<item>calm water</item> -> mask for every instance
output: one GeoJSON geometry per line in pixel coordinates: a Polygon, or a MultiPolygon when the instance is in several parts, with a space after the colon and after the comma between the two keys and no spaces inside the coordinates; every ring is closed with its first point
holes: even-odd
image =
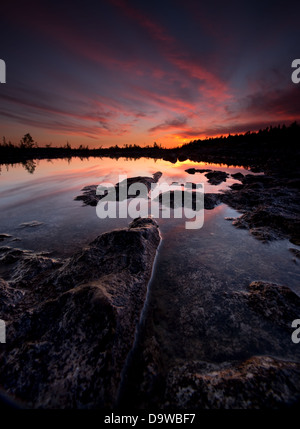
{"type": "MultiPolygon", "coordinates": [[[[76,157],[69,160],[45,160],[37,161],[35,170],[32,175],[20,164],[13,167],[2,167],[0,178],[0,205],[1,213],[0,232],[11,234],[14,238],[22,240],[9,245],[16,245],[34,250],[45,250],[53,252],[56,256],[66,255],[85,244],[89,242],[102,232],[128,225],[130,219],[110,219],[100,220],[96,215],[95,207],[86,206],[82,208],[82,203],[74,200],[84,186],[106,182],[114,184],[119,181],[119,175],[127,174],[128,177],[143,175],[150,176],[157,171],[161,171],[163,175],[159,181],[169,183],[176,182],[183,183],[190,181],[198,183],[207,182],[204,174],[189,175],[184,170],[190,167],[219,169],[224,170],[223,166],[211,164],[185,162],[173,164],[166,161],[149,159],[129,160],[121,159],[117,160],[93,158],[82,161],[76,157]],[[41,222],[40,226],[22,228],[20,224],[33,221],[41,222]]],[[[230,178],[218,186],[205,185],[205,192],[215,192],[226,187],[236,181],[230,178]]],[[[168,223],[164,219],[160,223],[162,232],[170,230],[168,223]]],[[[231,167],[228,171],[232,173],[240,171],[245,172],[242,167],[231,167]]],[[[178,225],[183,225],[183,221],[179,221],[178,225]]]]}
{"type": "MultiPolygon", "coordinates": [[[[0,233],[9,233],[13,237],[2,244],[41,251],[50,251],[55,256],[66,256],[88,243],[102,232],[128,225],[131,219],[98,219],[95,207],[83,206],[81,202],[74,200],[84,186],[106,182],[114,184],[119,181],[119,175],[125,174],[129,177],[141,175],[150,176],[157,171],[164,173],[159,182],[204,183],[205,192],[217,192],[237,181],[231,178],[217,186],[209,185],[204,174],[189,175],[185,170],[191,167],[203,169],[208,168],[232,173],[241,172],[245,174],[250,173],[242,167],[184,161],[173,164],[166,161],[142,158],[138,160],[119,160],[91,158],[83,161],[77,158],[69,160],[38,161],[35,171],[31,175],[21,164],[8,168],[2,167],[0,178],[0,210],[1,214],[0,233]],[[41,224],[33,227],[23,227],[23,223],[36,221],[41,224]]],[[[300,270],[288,248],[295,247],[285,239],[264,244],[255,239],[245,230],[236,229],[225,217],[235,217],[240,214],[223,204],[212,210],[205,210],[203,228],[194,230],[186,230],[184,219],[158,219],[163,239],[157,261],[157,267],[167,258],[169,265],[178,258],[191,258],[205,264],[214,272],[221,273],[225,281],[240,283],[258,278],[287,284],[299,293],[300,270]]]]}
{"type": "MultiPolygon", "coordinates": [[[[161,160],[144,159],[132,160],[121,159],[117,160],[92,158],[85,160],[74,158],[69,161],[65,160],[39,161],[32,175],[21,165],[2,169],[0,179],[0,210],[1,214],[0,233],[6,233],[13,236],[1,244],[40,251],[49,251],[56,257],[67,256],[91,241],[101,233],[119,227],[127,226],[131,219],[110,219],[100,220],[97,216],[95,207],[85,206],[79,201],[74,201],[84,186],[106,182],[117,183],[121,174],[126,174],[130,177],[141,175],[149,176],[158,171],[164,173],[159,181],[184,183],[189,182],[204,183],[205,192],[218,192],[236,181],[230,177],[227,181],[217,186],[208,185],[204,174],[189,175],[185,170],[191,167],[225,171],[231,174],[236,172],[249,173],[241,166],[229,166],[191,162],[187,161],[174,164],[161,160]],[[20,224],[33,221],[40,222],[37,226],[25,227],[20,224]]],[[[158,219],[162,237],[149,290],[147,305],[152,310],[145,315],[151,314],[153,324],[166,355],[182,356],[182,343],[174,330],[182,306],[190,306],[192,312],[197,297],[206,292],[193,282],[193,278],[199,278],[199,270],[204,269],[206,274],[211,273],[221,291],[244,291],[252,280],[263,280],[289,286],[300,296],[300,269],[292,254],[288,249],[295,246],[284,239],[265,244],[253,238],[248,231],[235,228],[225,217],[235,217],[240,214],[223,204],[212,210],[205,210],[203,228],[194,230],[187,230],[184,225],[185,219],[158,219]],[[189,291],[183,289],[181,281],[188,276],[191,280],[189,291]]],[[[194,358],[198,352],[196,338],[191,337],[189,344],[184,344],[184,358],[194,358]]]]}

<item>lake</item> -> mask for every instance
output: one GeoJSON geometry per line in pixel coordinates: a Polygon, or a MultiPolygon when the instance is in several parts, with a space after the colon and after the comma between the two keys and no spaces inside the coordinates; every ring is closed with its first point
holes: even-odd
{"type": "MultiPolygon", "coordinates": [[[[204,210],[204,223],[201,229],[190,230],[185,228],[185,219],[157,219],[162,239],[159,247],[135,345],[130,357],[131,365],[135,358],[134,354],[149,336],[155,336],[159,344],[161,359],[167,367],[193,358],[214,361],[231,360],[265,353],[272,354],[272,345],[262,341],[257,345],[245,343],[239,338],[238,327],[233,329],[226,319],[227,294],[244,293],[252,281],[261,280],[288,286],[300,296],[300,271],[299,264],[290,251],[290,247],[299,248],[286,240],[279,240],[263,243],[255,238],[246,230],[235,228],[227,218],[238,217],[239,213],[223,203],[211,210],[204,210]],[[202,320],[208,320],[213,313],[214,320],[204,326],[202,320]],[[199,322],[199,313],[204,317],[199,322]]],[[[99,219],[96,214],[96,207],[84,206],[73,198],[81,194],[82,187],[108,182],[116,185],[120,175],[135,176],[149,176],[158,171],[162,172],[161,182],[184,184],[188,182],[203,183],[205,192],[214,193],[227,189],[232,183],[240,183],[230,176],[218,186],[208,184],[204,173],[188,174],[185,170],[190,168],[220,170],[232,174],[239,172],[245,174],[251,173],[242,166],[231,166],[188,161],[172,163],[167,161],[142,158],[135,160],[126,159],[94,158],[85,159],[73,158],[68,160],[57,159],[36,161],[26,165],[2,166],[0,198],[1,222],[0,233],[12,235],[1,244],[42,252],[49,252],[54,258],[67,257],[96,238],[100,233],[127,226],[131,219],[99,219]]],[[[246,307],[241,309],[240,317],[246,321],[251,312],[246,307]]]]}

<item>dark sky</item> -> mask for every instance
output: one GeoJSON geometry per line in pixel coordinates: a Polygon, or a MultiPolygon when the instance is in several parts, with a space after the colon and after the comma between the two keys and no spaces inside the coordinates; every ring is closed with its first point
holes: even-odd
{"type": "Polygon", "coordinates": [[[241,1],[157,0],[39,1],[15,1],[1,3],[0,56],[6,63],[7,84],[0,84],[0,134],[16,142],[28,131],[40,143],[65,144],[67,140],[74,146],[82,143],[94,147],[128,143],[151,144],[155,141],[164,145],[172,146],[201,137],[248,131],[300,119],[300,86],[291,82],[291,62],[300,56],[300,1],[241,1]]]}

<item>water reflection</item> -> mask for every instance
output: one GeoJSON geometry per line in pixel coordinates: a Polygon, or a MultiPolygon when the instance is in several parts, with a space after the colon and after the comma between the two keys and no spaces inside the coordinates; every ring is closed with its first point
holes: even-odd
{"type": "MultiPolygon", "coordinates": [[[[29,174],[33,174],[35,171],[37,166],[42,162],[41,167],[43,166],[44,162],[51,163],[55,163],[59,161],[67,162],[69,165],[73,160],[77,164],[78,159],[81,163],[88,162],[92,160],[98,160],[99,163],[105,162],[107,160],[112,160],[115,162],[121,161],[122,162],[137,162],[141,159],[146,159],[150,162],[155,164],[160,162],[164,160],[162,159],[143,157],[129,157],[111,156],[103,158],[104,157],[80,156],[75,157],[73,156],[64,156],[66,157],[43,159],[29,159],[18,163],[14,162],[7,162],[3,164],[0,163],[0,175],[4,168],[7,172],[11,169],[17,168],[21,165],[29,174]]],[[[233,168],[237,169],[250,170],[250,166],[245,166],[234,164],[215,163],[201,162],[197,162],[193,161],[189,160],[172,162],[173,167],[197,166],[198,168],[209,165],[211,169],[224,169],[233,168]]],[[[170,161],[165,161],[168,162],[170,165],[170,161]]]]}
{"type": "Polygon", "coordinates": [[[35,170],[37,165],[36,161],[32,160],[26,160],[28,161],[22,162],[22,164],[26,171],[28,171],[28,173],[33,174],[35,170]]]}
{"type": "MultiPolygon", "coordinates": [[[[17,244],[35,250],[49,250],[62,254],[67,254],[92,240],[102,232],[118,227],[127,225],[130,219],[98,219],[94,207],[82,207],[81,202],[73,200],[80,194],[83,187],[108,182],[114,185],[120,181],[120,176],[125,174],[129,177],[144,176],[151,177],[156,171],[162,171],[162,176],[159,182],[165,182],[170,185],[178,183],[179,188],[190,182],[200,185],[204,183],[204,193],[217,193],[238,181],[230,175],[240,172],[247,175],[247,170],[241,166],[225,166],[221,164],[196,163],[187,161],[172,163],[167,161],[142,158],[135,160],[118,159],[119,161],[108,158],[102,159],[92,157],[83,161],[78,158],[47,160],[38,160],[24,168],[23,164],[15,165],[10,169],[3,169],[1,177],[0,206],[2,215],[1,226],[2,232],[8,233],[23,240],[17,244]],[[193,167],[200,169],[207,169],[226,171],[230,176],[218,186],[208,184],[204,173],[188,174],[185,170],[193,167]],[[42,222],[44,226],[29,230],[19,230],[19,224],[34,221],[42,222]]],[[[177,219],[173,223],[166,219],[160,219],[162,232],[166,231],[172,226],[183,224],[183,219],[177,219]]],[[[202,239],[207,238],[207,250],[214,249],[217,244],[210,235],[206,237],[202,231],[202,239]]],[[[218,209],[214,209],[211,216],[217,216],[218,209]]],[[[222,220],[223,229],[228,224],[222,220]]],[[[243,232],[239,231],[236,239],[241,236],[243,232]]],[[[235,231],[229,223],[229,231],[235,231]]],[[[256,248],[260,249],[261,243],[258,243],[256,248]]],[[[209,222],[207,217],[204,223],[209,222]]],[[[226,245],[230,246],[228,240],[226,245]]]]}

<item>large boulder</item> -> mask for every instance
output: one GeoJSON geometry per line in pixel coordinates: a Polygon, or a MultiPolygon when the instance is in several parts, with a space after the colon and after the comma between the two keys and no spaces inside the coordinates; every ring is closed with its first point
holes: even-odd
{"type": "Polygon", "coordinates": [[[22,402],[26,407],[59,408],[86,408],[109,407],[114,404],[118,393],[122,370],[134,341],[135,331],[144,303],[157,247],[160,241],[158,226],[154,220],[149,218],[134,220],[128,228],[112,231],[101,235],[88,246],[75,254],[68,260],[50,264],[50,257],[47,265],[43,258],[44,268],[36,262],[41,260],[36,255],[28,253],[19,255],[19,259],[9,266],[4,263],[6,280],[10,277],[9,286],[3,281],[0,285],[0,294],[4,295],[6,306],[3,310],[3,316],[13,307],[18,307],[7,323],[7,343],[1,346],[0,360],[1,364],[0,385],[8,394],[22,402]],[[22,280],[22,267],[27,267],[23,272],[26,279],[31,260],[35,271],[26,286],[22,280]],[[16,269],[19,274],[14,280],[12,273],[16,269]]]}

